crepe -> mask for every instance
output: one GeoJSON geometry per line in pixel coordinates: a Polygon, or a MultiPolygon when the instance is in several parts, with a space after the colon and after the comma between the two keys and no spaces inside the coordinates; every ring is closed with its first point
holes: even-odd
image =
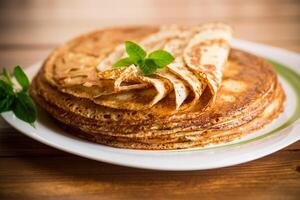
{"type": "MultiPolygon", "coordinates": [[[[33,81],[30,89],[30,93],[39,106],[43,108],[58,121],[60,125],[70,133],[103,144],[123,148],[156,150],[194,148],[234,140],[261,128],[272,121],[283,111],[284,93],[271,64],[259,57],[237,49],[229,49],[227,41],[207,42],[207,37],[214,38],[217,33],[210,31],[212,26],[218,30],[222,27],[218,34],[228,36],[228,27],[219,24],[208,25],[193,27],[132,27],[107,29],[82,36],[73,40],[56,50],[45,62],[42,68],[33,81]],[[176,61],[150,77],[137,77],[145,80],[138,80],[133,78],[136,74],[136,68],[130,67],[120,70],[105,68],[104,74],[97,69],[100,63],[111,55],[126,39],[142,43],[163,30],[169,30],[168,34],[175,30],[185,35],[187,39],[177,38],[169,38],[161,47],[173,53],[176,61]],[[158,91],[148,79],[160,80],[163,88],[158,91]],[[207,57],[200,57],[195,48],[206,49],[209,53],[207,57]],[[120,86],[124,88],[116,90],[116,79],[126,77],[120,86]],[[182,70],[177,70],[176,66],[184,66],[182,70]],[[218,59],[214,59],[214,53],[218,54],[218,59]],[[189,54],[194,55],[195,59],[190,58],[189,54]],[[128,77],[120,75],[125,72],[128,77]],[[162,95],[155,100],[158,94],[162,95]]],[[[152,48],[158,47],[162,43],[156,43],[152,48]]],[[[121,57],[126,53],[122,49],[121,57]]]]}
{"type": "Polygon", "coordinates": [[[152,76],[142,76],[140,70],[133,65],[125,69],[112,69],[113,63],[126,55],[123,43],[119,44],[115,47],[108,47],[101,49],[100,54],[96,57],[70,52],[60,56],[60,52],[68,51],[79,39],[73,41],[54,53],[52,57],[55,61],[55,68],[51,68],[51,63],[46,72],[48,81],[54,85],[63,86],[59,88],[65,92],[87,98],[94,101],[97,104],[118,109],[137,110],[141,110],[150,108],[166,97],[169,93],[173,93],[175,102],[171,104],[170,110],[177,109],[175,110],[190,108],[202,101],[201,96],[207,85],[210,89],[212,102],[215,98],[215,95],[221,81],[222,69],[228,55],[231,36],[231,29],[226,25],[217,23],[187,28],[186,27],[172,26],[162,27],[155,32],[147,36],[140,40],[140,44],[148,51],[160,49],[165,49],[175,56],[175,61],[163,69],[159,70],[152,76]],[[196,57],[202,58],[196,61],[196,57]],[[96,63],[98,65],[95,70],[96,63]]]}
{"type": "Polygon", "coordinates": [[[120,100],[119,96],[124,96],[124,93],[101,97],[97,99],[96,103],[109,107],[136,110],[145,109],[151,107],[163,99],[169,92],[174,91],[176,104],[176,109],[179,109],[180,107],[188,97],[188,86],[193,93],[193,101],[189,103],[188,107],[196,105],[207,85],[208,85],[212,94],[212,100],[214,100],[216,92],[220,85],[222,74],[222,69],[227,59],[229,50],[229,45],[231,38],[231,29],[225,24],[209,24],[202,26],[198,26],[187,29],[176,27],[163,28],[156,33],[151,35],[140,42],[146,50],[153,50],[153,47],[158,48],[162,48],[172,54],[176,57],[175,61],[165,68],[157,71],[154,76],[148,77],[142,76],[141,72],[133,65],[123,70],[117,70],[121,73],[118,76],[112,68],[113,63],[125,56],[126,56],[120,45],[105,59],[98,64],[99,77],[103,78],[116,79],[115,91],[126,91],[137,88],[137,85],[146,87],[147,85],[151,85],[156,89],[156,94],[151,101],[142,105],[138,98],[130,92],[128,92],[128,98],[121,98],[130,103],[129,105],[122,106],[124,102],[120,100]],[[134,82],[133,85],[128,85],[121,87],[122,82],[134,82]]]}

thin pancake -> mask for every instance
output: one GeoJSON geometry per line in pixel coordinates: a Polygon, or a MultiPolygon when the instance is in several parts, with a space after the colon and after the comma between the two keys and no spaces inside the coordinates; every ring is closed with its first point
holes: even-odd
{"type": "MultiPolygon", "coordinates": [[[[83,43],[87,43],[90,39],[90,34],[85,37],[79,37],[56,51],[46,62],[46,78],[52,85],[57,87],[60,91],[74,95],[78,97],[91,99],[97,104],[118,109],[128,109],[135,110],[148,109],[156,104],[166,98],[163,102],[168,102],[166,106],[170,113],[174,109],[178,109],[183,105],[181,110],[194,106],[201,100],[201,104],[207,104],[206,97],[201,97],[204,90],[207,84],[206,79],[202,77],[198,80],[199,74],[195,74],[187,68],[178,50],[182,51],[191,37],[207,29],[195,27],[190,28],[174,27],[165,27],[160,30],[152,28],[146,27],[144,32],[133,28],[119,30],[118,38],[113,35],[109,38],[112,44],[116,44],[116,41],[123,41],[128,38],[141,43],[151,50],[160,47],[164,48],[175,54],[176,60],[165,70],[156,72],[156,76],[148,77],[141,76],[139,71],[132,67],[125,70],[110,70],[109,65],[118,57],[124,55],[124,47],[122,51],[119,44],[115,46],[111,45],[105,46],[99,52],[97,57],[89,52],[89,55],[79,52],[78,47],[83,43]],[[103,65],[106,71],[97,74],[96,65],[100,62],[101,63],[97,66],[103,70],[103,65]],[[175,94],[168,95],[170,92],[175,94]],[[71,50],[76,48],[76,51],[71,50]],[[154,87],[148,90],[149,87],[154,87]]],[[[211,31],[218,31],[223,25],[218,25],[210,27],[211,31]]],[[[107,32],[111,33],[111,29],[100,32],[98,38],[102,38],[101,35],[107,35],[107,32]]],[[[226,34],[230,35],[229,30],[226,34]]],[[[117,28],[113,30],[117,32],[117,28]]],[[[99,42],[96,39],[95,43],[99,42]]]]}
{"type": "MultiPolygon", "coordinates": [[[[117,147],[125,148],[146,149],[176,149],[196,147],[205,146],[205,145],[218,143],[230,141],[234,139],[239,138],[243,135],[255,130],[262,128],[265,124],[269,123],[272,119],[276,118],[282,110],[282,106],[284,95],[281,91],[279,86],[276,94],[270,104],[255,118],[249,122],[235,128],[222,130],[206,130],[200,131],[180,132],[176,133],[177,137],[172,137],[162,138],[161,136],[152,138],[134,138],[130,139],[122,137],[115,137],[104,135],[100,133],[94,134],[96,133],[86,132],[78,129],[73,126],[67,126],[63,125],[67,130],[73,134],[80,136],[99,143],[117,147]]],[[[56,114],[60,110],[54,108],[55,112],[51,112],[58,120],[62,116],[66,113],[56,114]]],[[[172,134],[169,136],[173,136],[176,134],[172,134]]],[[[64,120],[64,124],[67,124],[64,120]]]]}
{"type": "MultiPolygon", "coordinates": [[[[230,50],[229,58],[226,64],[222,63],[226,57],[226,52],[229,30],[223,30],[222,25],[216,24],[207,28],[203,27],[194,29],[189,36],[177,37],[168,38],[164,43],[151,43],[148,49],[160,47],[173,53],[177,60],[152,76],[141,78],[135,68],[130,67],[124,70],[115,71],[111,78],[99,79],[97,68],[98,63],[112,53],[113,49],[128,39],[142,44],[145,39],[160,31],[158,28],[145,27],[108,29],[83,36],[71,41],[54,52],[44,64],[42,69],[33,81],[30,90],[32,96],[37,103],[68,129],[71,134],[79,135],[102,144],[124,148],[145,149],[177,149],[197,147],[221,142],[225,142],[238,138],[255,130],[269,123],[283,110],[283,103],[285,96],[272,66],[265,60],[249,53],[234,49],[230,50]],[[124,77],[116,86],[116,81],[125,70],[124,77]],[[215,56],[221,56],[217,59],[211,59],[215,56]],[[116,87],[123,87],[119,92],[116,87]],[[210,29],[215,29],[212,35],[210,29]],[[212,38],[222,42],[215,42],[212,38]],[[104,101],[109,105],[103,105],[104,101]]],[[[189,33],[190,28],[183,28],[179,32],[186,29],[189,33]]]]}
{"type": "Polygon", "coordinates": [[[105,135],[123,138],[125,137],[142,139],[149,138],[153,141],[163,138],[179,139],[181,135],[187,136],[192,135],[194,136],[208,129],[213,129],[218,131],[231,129],[242,124],[247,123],[259,115],[275,97],[275,90],[283,96],[281,88],[276,86],[277,80],[273,71],[267,63],[256,57],[246,53],[234,50],[231,55],[231,60],[224,73],[224,81],[215,103],[211,110],[204,112],[199,111],[187,112],[183,115],[179,113],[171,116],[164,116],[165,119],[159,117],[160,113],[152,112],[153,120],[145,113],[137,113],[126,111],[110,109],[96,105],[87,100],[69,96],[64,97],[64,94],[57,91],[46,85],[43,80],[43,73],[41,72],[37,79],[33,82],[33,86],[43,88],[33,89],[35,98],[40,97],[50,103],[40,103],[42,107],[46,108],[48,111],[65,123],[84,130],[86,133],[98,135],[105,135]],[[61,109],[64,108],[58,116],[53,114],[61,109]],[[252,78],[253,74],[259,72],[255,79],[252,78]],[[89,109],[91,113],[86,113],[89,109]],[[246,82],[252,82],[247,85],[246,82]],[[240,94],[243,90],[243,95],[240,94]]]}
{"type": "MultiPolygon", "coordinates": [[[[166,85],[161,83],[164,80],[158,80],[162,77],[169,80],[175,93],[176,105],[177,110],[188,96],[188,90],[183,81],[187,83],[194,93],[194,100],[187,107],[194,106],[199,101],[207,83],[212,89],[212,93],[213,101],[215,98],[215,94],[219,86],[221,79],[222,68],[227,58],[229,50],[229,44],[231,36],[231,29],[225,25],[219,24],[211,24],[193,28],[186,30],[182,30],[181,33],[179,28],[175,30],[173,35],[171,34],[164,38],[154,36],[159,36],[165,32],[161,31],[153,35],[151,35],[153,39],[160,38],[161,40],[153,40],[156,45],[158,42],[165,45],[165,49],[172,53],[176,58],[175,62],[170,65],[171,70],[165,72],[167,75],[162,76],[160,71],[157,72],[158,77],[150,80],[147,80],[133,65],[123,71],[116,80],[117,84],[116,90],[121,91],[120,86],[123,81],[133,81],[135,86],[138,81],[141,83],[149,83],[154,86],[157,94],[150,103],[145,102],[144,109],[151,107],[164,98],[170,91],[166,85]],[[171,75],[173,72],[178,75],[179,73],[182,80],[176,78],[176,82],[181,84],[174,84],[174,79],[171,75]],[[194,73],[190,72],[183,61],[182,54],[183,54],[182,49],[184,49],[184,57],[188,66],[194,73]],[[222,40],[222,44],[218,42],[222,40]],[[196,80],[198,76],[200,80],[196,80]],[[202,58],[197,60],[196,58],[202,58]],[[173,79],[168,79],[172,77],[173,79]]],[[[119,102],[118,94],[108,97],[101,97],[97,101],[98,104],[121,109],[130,109],[139,110],[143,108],[140,103],[140,101],[137,101],[133,95],[126,95],[129,97],[134,97],[126,99],[132,105],[124,107],[123,102],[119,102]]],[[[104,66],[100,61],[100,69],[103,70],[104,66]]],[[[144,39],[149,42],[148,45],[152,43],[148,38],[144,39]]],[[[111,67],[105,67],[112,73],[111,67]]],[[[117,58],[117,56],[115,55],[109,57],[117,58]]],[[[115,54],[120,55],[117,50],[115,54]]],[[[127,91],[129,86],[125,86],[127,91]]],[[[144,40],[140,42],[143,44],[144,40]]],[[[124,94],[120,94],[119,95],[124,96],[124,94]]],[[[113,61],[109,64],[112,65],[113,61]]]]}

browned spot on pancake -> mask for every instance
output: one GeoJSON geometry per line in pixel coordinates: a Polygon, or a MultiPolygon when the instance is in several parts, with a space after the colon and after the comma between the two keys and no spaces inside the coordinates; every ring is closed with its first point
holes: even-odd
{"type": "Polygon", "coordinates": [[[239,64],[232,62],[227,62],[224,67],[223,79],[225,77],[233,77],[239,74],[241,70],[241,66],[239,64]]]}
{"type": "Polygon", "coordinates": [[[222,86],[225,90],[235,92],[242,92],[246,90],[246,84],[241,81],[231,80],[225,80],[222,82],[222,86]]]}
{"type": "Polygon", "coordinates": [[[228,48],[228,44],[226,40],[222,39],[214,39],[212,40],[207,40],[194,45],[191,50],[191,54],[190,55],[191,59],[191,63],[194,65],[198,65],[200,63],[202,52],[208,51],[206,49],[206,47],[214,45],[224,46],[222,47],[228,48]]]}
{"type": "MultiPolygon", "coordinates": [[[[203,65],[205,70],[208,72],[212,72],[216,70],[216,66],[214,65],[208,64],[204,64],[206,65],[203,65]]],[[[211,74],[214,75],[216,74],[211,74]]]]}
{"type": "Polygon", "coordinates": [[[221,99],[226,102],[231,102],[229,103],[235,102],[236,98],[236,97],[231,95],[227,95],[223,94],[225,95],[221,95],[221,99]]]}
{"type": "Polygon", "coordinates": [[[207,40],[198,44],[198,45],[203,47],[206,46],[210,46],[215,45],[227,47],[228,45],[227,41],[223,39],[214,39],[210,40],[207,40]]]}

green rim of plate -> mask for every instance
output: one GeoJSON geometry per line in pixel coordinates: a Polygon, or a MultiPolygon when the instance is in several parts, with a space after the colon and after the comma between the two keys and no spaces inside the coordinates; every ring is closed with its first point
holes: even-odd
{"type": "Polygon", "coordinates": [[[256,141],[274,134],[281,130],[282,130],[287,127],[294,123],[294,122],[300,118],[300,76],[299,74],[288,67],[282,64],[277,62],[270,59],[267,59],[273,66],[276,71],[279,75],[285,79],[292,88],[295,94],[296,94],[297,102],[296,108],[292,116],[291,116],[282,124],[278,127],[262,135],[246,140],[235,143],[230,144],[226,144],[214,147],[200,148],[181,150],[172,150],[175,151],[182,151],[180,152],[189,151],[197,151],[208,150],[227,147],[232,147],[241,145],[256,141]]]}

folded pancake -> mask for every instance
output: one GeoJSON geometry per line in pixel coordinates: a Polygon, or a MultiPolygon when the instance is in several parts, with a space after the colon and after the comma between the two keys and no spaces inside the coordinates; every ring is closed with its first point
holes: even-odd
{"type": "Polygon", "coordinates": [[[221,83],[223,67],[227,59],[229,52],[229,43],[231,39],[231,31],[230,27],[220,24],[208,24],[201,27],[199,31],[190,41],[187,46],[184,50],[184,59],[188,67],[201,79],[207,79],[203,83],[208,85],[212,94],[212,99],[214,100],[216,96],[216,93],[221,83]]]}
{"type": "MultiPolygon", "coordinates": [[[[70,133],[103,144],[122,148],[141,149],[179,149],[199,147],[212,144],[231,141],[261,128],[272,121],[282,112],[285,96],[277,77],[270,63],[259,57],[243,51],[228,48],[228,43],[222,40],[229,41],[229,29],[218,24],[195,27],[180,27],[176,26],[159,28],[153,27],[133,27],[109,29],[103,30],[82,36],[73,40],[59,48],[49,57],[33,81],[30,89],[30,93],[38,105],[43,108],[58,121],[60,125],[70,133]],[[107,68],[102,73],[97,69],[102,61],[108,58],[125,40],[135,41],[139,44],[143,43],[150,51],[159,47],[173,53],[175,61],[151,76],[141,77],[136,67],[129,67],[118,70],[107,68]],[[150,45],[155,35],[168,29],[168,38],[162,45],[160,42],[150,45]],[[174,30],[178,30],[175,37],[169,37],[174,30]]],[[[124,45],[122,51],[117,59],[125,56],[124,45]]]]}
{"type": "Polygon", "coordinates": [[[167,96],[168,93],[172,91],[175,93],[176,109],[179,109],[189,95],[189,87],[193,93],[193,101],[182,107],[186,108],[192,107],[200,101],[201,96],[207,85],[209,86],[212,98],[214,101],[216,92],[220,85],[222,73],[222,68],[227,59],[229,50],[229,44],[231,37],[231,30],[227,25],[221,24],[208,24],[203,26],[193,27],[189,29],[177,28],[165,28],[141,41],[141,45],[148,51],[156,50],[152,48],[162,48],[175,56],[176,60],[165,69],[159,70],[151,77],[144,77],[139,70],[133,65],[126,69],[120,70],[112,70],[113,63],[125,56],[124,49],[122,52],[120,46],[103,61],[98,65],[99,77],[103,78],[116,79],[115,84],[115,91],[127,91],[142,86],[152,85],[156,91],[156,95],[151,97],[152,92],[147,94],[146,96],[153,99],[141,103],[140,98],[130,92],[99,97],[96,101],[98,104],[114,108],[138,110],[151,107],[167,96]],[[133,82],[133,85],[120,86],[124,82],[133,82]],[[121,74],[116,76],[116,71],[121,74]],[[123,102],[131,102],[129,105],[123,102]],[[122,98],[125,96],[129,98],[122,98]]]}
{"type": "MultiPolygon", "coordinates": [[[[112,66],[117,60],[125,56],[124,42],[116,43],[115,41],[100,50],[96,57],[96,53],[88,54],[80,53],[77,46],[77,51],[68,51],[75,47],[84,37],[76,39],[55,52],[51,58],[52,60],[48,60],[49,65],[46,69],[46,77],[51,84],[64,92],[92,100],[97,104],[117,109],[142,110],[150,108],[165,98],[167,98],[166,102],[175,101],[173,103],[166,105],[170,110],[183,110],[194,107],[200,100],[202,104],[207,104],[215,99],[215,94],[220,84],[222,73],[222,67],[226,61],[229,50],[229,44],[231,37],[231,30],[227,25],[215,23],[202,26],[188,27],[173,26],[163,27],[157,29],[148,27],[150,34],[138,35],[141,34],[138,30],[136,34],[122,33],[129,39],[136,41],[140,44],[149,52],[159,49],[164,49],[175,55],[175,61],[164,68],[157,71],[154,75],[148,76],[142,76],[140,70],[133,65],[127,68],[119,69],[113,69],[112,66]],[[211,97],[211,101],[204,101],[203,93],[207,85],[210,89],[211,97]],[[50,63],[55,60],[55,67],[52,69],[50,63]],[[196,57],[201,59],[195,60],[196,57]]],[[[91,39],[87,37],[87,42],[91,39]]],[[[113,33],[110,37],[114,38],[113,33]]]]}
{"type": "Polygon", "coordinates": [[[114,88],[114,81],[107,79],[99,79],[98,74],[97,66],[101,60],[105,59],[115,48],[118,44],[123,44],[125,39],[129,40],[138,41],[158,31],[158,27],[140,27],[115,28],[108,29],[81,36],[69,42],[63,46],[55,50],[45,63],[45,76],[48,82],[55,87],[60,90],[73,95],[90,99],[103,95],[115,93],[114,88]]]}

